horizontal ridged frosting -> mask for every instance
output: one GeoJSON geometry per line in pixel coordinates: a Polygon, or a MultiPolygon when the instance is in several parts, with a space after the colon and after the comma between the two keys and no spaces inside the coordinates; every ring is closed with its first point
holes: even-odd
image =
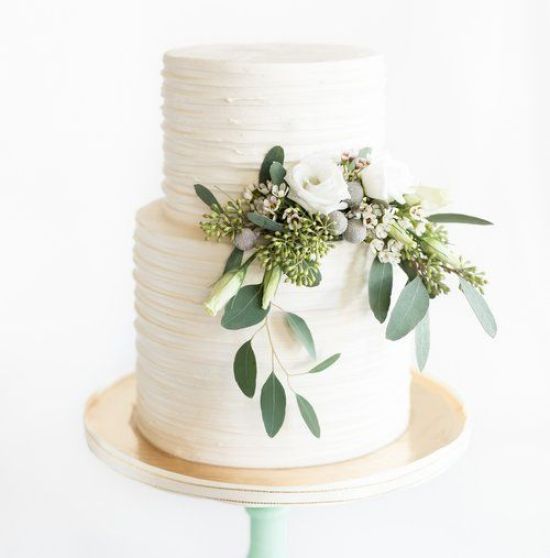
{"type": "MultiPolygon", "coordinates": [[[[322,150],[333,155],[344,149],[384,144],[384,72],[382,59],[356,47],[264,46],[251,47],[197,47],[166,53],[163,94],[165,168],[164,197],[138,212],[135,242],[136,311],[138,400],[136,418],[140,430],[153,443],[167,452],[192,460],[228,466],[255,467],[304,466],[338,461],[373,451],[400,435],[407,426],[409,410],[409,350],[407,342],[391,343],[384,339],[384,330],[369,311],[366,283],[369,264],[367,248],[340,242],[323,261],[321,286],[309,289],[283,284],[278,290],[276,304],[305,318],[312,329],[321,359],[340,351],[343,356],[334,366],[320,374],[291,377],[291,386],[313,403],[321,424],[321,439],[313,438],[304,424],[290,390],[284,426],[273,440],[266,435],[261,418],[258,390],[271,370],[269,346],[264,331],[255,337],[254,346],[258,362],[258,387],[253,401],[242,395],[233,378],[232,362],[237,349],[255,329],[229,331],[222,328],[218,319],[207,315],[202,305],[211,285],[219,276],[231,248],[227,243],[206,242],[198,224],[206,208],[194,194],[193,185],[217,186],[234,195],[256,179],[264,153],[275,144],[284,145],[288,162],[322,150]]],[[[278,352],[290,372],[304,372],[314,364],[288,332],[281,311],[272,309],[272,328],[278,352]]],[[[261,281],[261,269],[255,264],[249,272],[248,282],[261,281]]],[[[283,371],[277,370],[281,382],[287,382],[283,371]]]]}
{"type": "MultiPolygon", "coordinates": [[[[303,423],[294,400],[289,398],[286,418],[282,429],[274,439],[268,438],[263,428],[258,397],[251,401],[240,392],[233,378],[232,363],[237,348],[251,336],[254,328],[230,332],[222,328],[218,318],[208,317],[201,303],[208,294],[208,286],[216,280],[231,248],[225,244],[209,243],[181,234],[181,226],[166,220],[160,201],[140,210],[136,233],[135,260],[138,366],[138,424],[143,433],[161,449],[191,460],[230,466],[267,467],[299,466],[337,461],[369,452],[392,440],[404,430],[408,421],[409,374],[408,369],[409,352],[407,343],[393,343],[384,339],[384,331],[369,312],[364,280],[367,270],[367,252],[364,247],[341,242],[325,259],[323,281],[319,287],[308,289],[285,284],[281,286],[277,295],[277,304],[306,318],[319,348],[319,360],[342,351],[340,360],[322,374],[292,378],[292,386],[314,404],[322,426],[321,440],[312,437],[303,423]]],[[[272,327],[278,351],[290,372],[303,372],[314,366],[306,352],[289,334],[279,310],[273,309],[272,327]]],[[[254,346],[258,361],[258,383],[260,387],[271,370],[269,346],[264,331],[255,337],[254,346]]],[[[254,282],[261,279],[261,270],[257,267],[251,270],[249,280],[254,282]]],[[[281,382],[286,384],[285,373],[278,372],[281,382]]]]}
{"type": "Polygon", "coordinates": [[[217,185],[231,194],[240,193],[243,187],[257,180],[258,167],[266,151],[276,143],[284,146],[288,161],[296,161],[309,154],[321,151],[335,153],[367,145],[380,146],[384,145],[384,68],[382,58],[358,47],[333,47],[285,45],[266,45],[251,47],[198,47],[173,51],[165,55],[163,94],[165,173],[163,188],[170,217],[194,225],[197,213],[204,211],[192,190],[193,184],[217,185]]]}

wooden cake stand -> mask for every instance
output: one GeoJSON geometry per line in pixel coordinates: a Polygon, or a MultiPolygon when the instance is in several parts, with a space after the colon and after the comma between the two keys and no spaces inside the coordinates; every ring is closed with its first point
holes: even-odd
{"type": "Polygon", "coordinates": [[[463,406],[447,388],[424,375],[413,373],[411,420],[407,431],[396,441],[369,455],[334,464],[288,469],[247,469],[216,466],[182,460],[158,450],[139,434],[133,423],[133,412],[136,393],[134,375],[126,376],[88,401],[85,412],[85,425],[88,444],[96,456],[124,475],[155,487],[198,497],[213,499],[245,506],[251,518],[251,540],[249,558],[281,558],[286,556],[286,511],[289,506],[338,503],[362,499],[425,482],[447,469],[465,449],[468,439],[468,422],[463,406]]]}

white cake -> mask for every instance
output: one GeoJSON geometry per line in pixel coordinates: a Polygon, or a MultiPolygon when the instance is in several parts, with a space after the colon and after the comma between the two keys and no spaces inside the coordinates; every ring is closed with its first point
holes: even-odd
{"type": "MultiPolygon", "coordinates": [[[[409,419],[410,356],[407,342],[386,342],[383,328],[369,310],[365,277],[369,263],[365,248],[341,241],[322,262],[323,281],[315,289],[282,284],[276,296],[276,305],[305,317],[316,339],[320,359],[340,351],[340,361],[322,373],[291,378],[292,386],[314,404],[323,430],[320,439],[313,437],[307,429],[294,402],[289,400],[285,421],[277,437],[268,438],[262,424],[258,397],[247,399],[234,382],[232,366],[235,350],[252,335],[250,330],[226,331],[201,306],[212,284],[220,276],[231,245],[206,241],[198,223],[206,209],[193,190],[194,183],[219,187],[229,194],[238,194],[256,179],[264,155],[272,145],[283,145],[289,162],[320,151],[337,155],[345,149],[384,145],[384,68],[382,58],[362,48],[336,46],[260,45],[195,47],[167,52],[164,61],[164,198],[141,209],[137,217],[135,253],[138,402],[136,412],[137,425],[144,436],[162,450],[188,460],[227,466],[270,468],[314,465],[344,460],[373,451],[403,434],[409,419]]],[[[278,313],[273,311],[274,332],[280,352],[292,370],[306,370],[312,365],[306,352],[291,337],[278,313]]],[[[270,352],[264,335],[255,339],[259,384],[270,374],[270,352]]],[[[259,263],[246,280],[262,279],[259,263]]]]}

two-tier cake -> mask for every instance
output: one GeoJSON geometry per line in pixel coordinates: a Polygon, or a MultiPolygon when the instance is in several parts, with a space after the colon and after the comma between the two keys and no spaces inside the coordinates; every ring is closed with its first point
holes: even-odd
{"type": "MultiPolygon", "coordinates": [[[[192,188],[197,182],[217,186],[229,196],[237,196],[256,179],[265,153],[275,144],[285,145],[286,160],[291,163],[315,153],[339,153],[366,145],[381,149],[385,139],[383,58],[362,48],[337,46],[262,45],[190,47],[166,53],[163,73],[164,197],[139,210],[135,238],[138,380],[137,424],[145,437],[164,451],[192,461],[238,467],[277,467],[304,466],[340,461],[373,451],[397,438],[405,429],[409,418],[410,357],[407,342],[391,343],[370,310],[365,279],[372,257],[357,244],[341,242],[323,260],[323,281],[315,289],[282,283],[277,293],[277,306],[290,309],[306,319],[316,339],[319,358],[341,352],[341,358],[321,375],[300,374],[291,379],[294,388],[312,402],[323,428],[319,439],[308,431],[295,404],[289,398],[284,423],[276,437],[268,437],[259,418],[259,406],[251,403],[236,386],[232,369],[235,350],[251,336],[247,330],[228,331],[205,312],[203,303],[232,249],[227,243],[207,243],[198,224],[206,209],[192,188]]],[[[286,363],[294,369],[305,369],[309,364],[307,351],[293,338],[282,318],[273,312],[271,329],[286,363]]],[[[263,383],[273,367],[266,337],[255,338],[259,384],[263,383]]],[[[247,283],[260,273],[257,262],[251,267],[247,283]]]]}

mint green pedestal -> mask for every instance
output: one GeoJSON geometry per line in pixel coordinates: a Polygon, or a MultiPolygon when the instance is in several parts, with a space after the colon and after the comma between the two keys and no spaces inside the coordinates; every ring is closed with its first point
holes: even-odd
{"type": "Polygon", "coordinates": [[[282,507],[259,507],[255,508],[245,508],[250,518],[250,546],[248,558],[285,558],[288,556],[287,551],[287,510],[282,507]]]}

